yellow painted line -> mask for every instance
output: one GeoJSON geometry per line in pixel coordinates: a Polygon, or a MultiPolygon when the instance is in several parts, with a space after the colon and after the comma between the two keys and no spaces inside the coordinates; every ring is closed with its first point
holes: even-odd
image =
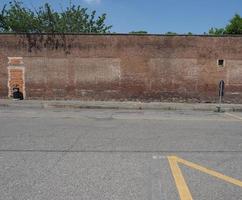
{"type": "Polygon", "coordinates": [[[208,174],[224,181],[238,186],[241,187],[242,187],[242,181],[238,180],[222,174],[212,170],[205,167],[203,167],[199,165],[185,160],[180,158],[177,158],[177,162],[181,163],[187,166],[198,170],[204,173],[208,174]]]}
{"type": "Polygon", "coordinates": [[[179,167],[178,163],[181,163],[189,167],[197,170],[207,174],[215,177],[226,182],[233,184],[237,186],[242,187],[242,181],[238,180],[222,174],[213,170],[207,168],[194,163],[188,161],[178,157],[174,156],[169,156],[167,157],[169,162],[172,174],[174,178],[179,195],[181,200],[192,200],[192,197],[188,187],[181,171],[179,167]]]}
{"type": "Polygon", "coordinates": [[[229,116],[235,119],[240,120],[242,121],[242,117],[229,113],[225,113],[225,115],[229,116]]]}
{"type": "Polygon", "coordinates": [[[180,197],[181,200],[191,200],[193,199],[190,192],[188,187],[183,176],[181,171],[178,165],[177,158],[178,157],[173,156],[169,156],[168,159],[173,176],[176,184],[176,186],[178,190],[180,197]]]}

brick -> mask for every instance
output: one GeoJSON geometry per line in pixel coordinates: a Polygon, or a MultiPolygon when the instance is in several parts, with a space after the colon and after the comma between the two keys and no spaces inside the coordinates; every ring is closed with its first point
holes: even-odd
{"type": "Polygon", "coordinates": [[[27,39],[22,35],[14,35],[2,34],[0,38],[0,97],[6,97],[6,90],[8,86],[7,67],[11,65],[20,65],[25,67],[25,80],[22,80],[22,73],[17,69],[11,71],[12,81],[10,85],[17,83],[21,85],[25,82],[27,98],[56,99],[110,100],[174,101],[179,102],[215,102],[218,98],[218,82],[223,79],[225,83],[225,102],[242,103],[242,37],[179,36],[155,36],[149,35],[145,36],[125,35],[66,35],[64,41],[62,36],[54,36],[53,41],[58,40],[59,44],[55,43],[46,45],[46,36],[40,41],[40,36],[34,35],[27,39]],[[225,59],[225,67],[217,67],[217,59],[225,59]],[[23,57],[23,60],[13,59],[8,64],[8,56],[23,57]],[[30,39],[34,42],[29,43],[30,39]]]}

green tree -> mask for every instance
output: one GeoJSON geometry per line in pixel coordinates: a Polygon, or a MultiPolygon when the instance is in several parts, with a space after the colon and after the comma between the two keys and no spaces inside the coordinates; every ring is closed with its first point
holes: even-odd
{"type": "Polygon", "coordinates": [[[38,20],[37,16],[35,16],[34,12],[26,8],[24,8],[20,2],[9,2],[9,5],[4,5],[0,15],[0,31],[3,32],[36,32],[36,31],[38,24],[38,20]]]}
{"type": "Polygon", "coordinates": [[[89,13],[87,8],[83,8],[80,6],[76,6],[71,4],[64,11],[58,12],[52,9],[51,5],[47,3],[38,9],[34,11],[28,8],[24,7],[23,3],[19,1],[13,1],[4,6],[0,14],[0,32],[10,32],[43,33],[105,33],[109,32],[112,26],[106,25],[106,13],[96,17],[96,10],[89,13]]]}
{"type": "Polygon", "coordinates": [[[212,28],[209,30],[209,34],[216,35],[233,34],[242,34],[242,18],[239,14],[235,14],[233,18],[230,20],[228,25],[224,28],[212,28]]]}
{"type": "Polygon", "coordinates": [[[226,26],[225,30],[226,34],[242,34],[242,18],[239,14],[235,14],[235,16],[231,19],[229,24],[226,26]]]}
{"type": "Polygon", "coordinates": [[[142,31],[132,31],[128,33],[130,34],[148,34],[148,32],[146,31],[140,30],[142,31]]]}
{"type": "Polygon", "coordinates": [[[209,34],[212,35],[221,35],[225,34],[225,29],[223,28],[212,28],[209,30],[209,34]]]}
{"type": "Polygon", "coordinates": [[[164,33],[167,35],[178,35],[176,34],[178,33],[174,32],[169,31],[169,32],[164,33]]]}

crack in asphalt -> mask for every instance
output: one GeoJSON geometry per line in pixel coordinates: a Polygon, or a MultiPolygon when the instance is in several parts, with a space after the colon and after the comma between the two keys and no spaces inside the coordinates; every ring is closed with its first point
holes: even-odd
{"type": "Polygon", "coordinates": [[[176,151],[168,150],[143,150],[133,150],[135,151],[129,150],[67,150],[48,150],[40,149],[34,150],[28,149],[24,150],[16,149],[0,149],[0,152],[16,152],[23,153],[27,152],[40,153],[242,153],[242,150],[227,151],[223,150],[207,151],[200,150],[194,151],[184,151],[174,150],[176,151]]]}

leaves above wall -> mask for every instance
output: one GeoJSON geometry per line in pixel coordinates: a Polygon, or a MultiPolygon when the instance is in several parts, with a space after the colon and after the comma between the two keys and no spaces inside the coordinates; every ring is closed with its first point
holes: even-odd
{"type": "Polygon", "coordinates": [[[88,8],[82,8],[79,4],[78,6],[70,4],[70,6],[60,12],[55,11],[48,2],[38,9],[32,10],[28,8],[24,7],[23,3],[19,1],[13,1],[5,5],[1,11],[0,16],[0,32],[10,32],[21,33],[19,32],[28,33],[108,33],[112,26],[106,25],[105,21],[106,19],[106,15],[105,13],[99,16],[96,16],[96,11],[88,12],[88,8]]]}
{"type": "Polygon", "coordinates": [[[209,34],[213,35],[217,35],[234,34],[242,34],[242,18],[239,14],[235,14],[233,18],[230,21],[228,25],[224,28],[212,28],[209,30],[209,34]]]}

